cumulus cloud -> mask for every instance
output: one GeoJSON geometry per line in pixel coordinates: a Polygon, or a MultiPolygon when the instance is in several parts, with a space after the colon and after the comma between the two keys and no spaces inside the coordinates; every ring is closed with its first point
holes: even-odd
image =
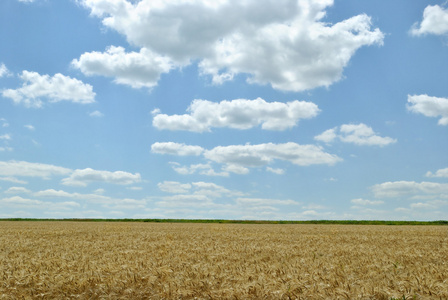
{"type": "Polygon", "coordinates": [[[100,52],[95,52],[85,53],[80,56],[79,60],[76,59],[72,61],[72,66],[81,70],[84,74],[89,76],[96,75],[100,75],[115,78],[115,83],[128,85],[134,88],[140,88],[145,87],[150,88],[156,85],[160,77],[160,74],[169,72],[172,66],[169,58],[158,55],[143,47],[139,52],[132,52],[126,53],[124,47],[118,47],[110,46],[104,53],[100,52]]]}
{"type": "Polygon", "coordinates": [[[270,172],[275,174],[280,175],[284,174],[285,170],[279,168],[275,168],[267,167],[266,170],[270,172]]]}
{"type": "Polygon", "coordinates": [[[441,117],[438,122],[439,125],[448,125],[448,99],[444,98],[432,97],[425,94],[421,95],[408,95],[408,102],[407,109],[412,112],[417,113],[423,114],[424,116],[431,117],[441,117]]]}
{"type": "Polygon", "coordinates": [[[118,171],[112,172],[108,171],[96,170],[89,168],[84,169],[78,169],[72,172],[69,177],[62,180],[62,184],[66,185],[75,186],[86,186],[92,182],[102,182],[114,184],[127,185],[137,183],[141,181],[141,177],[139,173],[134,174],[122,171],[118,171]]]}
{"type": "Polygon", "coordinates": [[[80,207],[79,203],[71,201],[61,202],[50,202],[37,200],[33,199],[25,198],[18,196],[14,196],[12,197],[0,199],[0,204],[5,207],[26,208],[32,208],[46,211],[51,210],[69,210],[80,207]]]}
{"type": "Polygon", "coordinates": [[[366,145],[369,146],[378,146],[382,147],[396,142],[396,139],[388,137],[382,137],[378,135],[374,132],[372,128],[362,123],[358,124],[346,124],[325,131],[321,134],[314,137],[314,139],[323,142],[328,143],[332,143],[336,139],[346,143],[351,143],[362,146],[366,145]]]}
{"type": "Polygon", "coordinates": [[[252,206],[264,206],[269,205],[267,206],[274,205],[298,205],[301,203],[291,200],[280,200],[276,199],[256,198],[237,198],[236,201],[237,204],[252,206]]]}
{"type": "Polygon", "coordinates": [[[179,143],[169,142],[155,142],[151,147],[151,151],[154,153],[162,154],[166,154],[182,156],[198,156],[202,154],[204,150],[202,147],[198,146],[187,145],[179,143]]]}
{"type": "Polygon", "coordinates": [[[104,114],[97,110],[95,111],[94,111],[90,113],[89,114],[90,117],[93,117],[100,118],[104,116],[104,114]]]}
{"type": "Polygon", "coordinates": [[[372,29],[371,18],[366,15],[358,15],[334,24],[324,23],[325,9],[333,4],[333,0],[316,1],[308,0],[299,1],[293,0],[233,1],[229,0],[217,1],[196,0],[160,1],[143,0],[138,2],[122,0],[81,0],[82,4],[95,16],[102,19],[104,25],[126,36],[129,43],[142,48],[141,52],[132,55],[141,57],[132,63],[126,63],[123,71],[116,67],[126,54],[120,50],[119,59],[113,61],[110,68],[106,64],[115,53],[109,53],[111,48],[105,53],[87,53],[76,62],[82,65],[88,61],[94,63],[89,68],[85,67],[87,72],[115,77],[117,82],[131,84],[134,70],[140,71],[136,79],[137,87],[147,84],[153,86],[161,73],[167,72],[173,67],[180,67],[197,61],[201,73],[212,77],[213,82],[218,84],[231,79],[238,73],[249,74],[249,83],[270,84],[276,89],[296,91],[301,91],[321,86],[328,86],[342,78],[343,70],[356,51],[363,46],[383,44],[384,34],[378,29],[372,29]],[[144,56],[154,63],[151,68],[145,68],[146,62],[144,56]]]}
{"type": "Polygon", "coordinates": [[[4,97],[12,99],[15,104],[22,104],[28,107],[34,107],[38,108],[43,106],[42,98],[46,98],[50,102],[70,101],[75,103],[86,104],[95,102],[95,94],[91,85],[86,84],[81,81],[58,73],[51,77],[48,75],[41,75],[37,72],[23,71],[19,78],[23,81],[22,87],[15,89],[6,89],[2,91],[3,98],[4,97]]]}
{"type": "Polygon", "coordinates": [[[375,185],[371,187],[375,197],[388,197],[417,196],[423,196],[432,195],[444,197],[448,197],[448,184],[446,183],[422,182],[418,183],[413,181],[397,181],[393,182],[387,182],[375,185]]]}
{"type": "Polygon", "coordinates": [[[9,189],[4,192],[6,193],[12,194],[25,193],[30,193],[31,191],[23,187],[9,187],[11,188],[7,188],[9,189]]]}
{"type": "Polygon", "coordinates": [[[266,102],[264,99],[258,98],[254,100],[240,99],[229,101],[225,100],[217,103],[206,100],[197,99],[193,101],[187,110],[190,114],[178,115],[170,115],[162,114],[157,111],[154,114],[153,124],[157,129],[182,130],[198,132],[209,131],[214,127],[226,127],[238,129],[247,129],[252,128],[261,124],[261,128],[267,130],[284,130],[296,126],[299,120],[315,117],[320,111],[317,105],[311,102],[301,101],[297,100],[285,103],[277,102],[266,102]]]}
{"type": "Polygon", "coordinates": [[[0,161],[0,175],[10,177],[20,176],[29,177],[39,177],[47,179],[53,176],[64,175],[71,173],[73,170],[61,167],[47,164],[37,163],[33,163],[22,161],[16,161],[12,160],[10,161],[0,161]]]}
{"type": "Polygon", "coordinates": [[[445,169],[441,169],[437,170],[435,173],[433,173],[429,171],[427,172],[425,176],[428,177],[447,177],[448,179],[448,168],[443,168],[445,169]]]}
{"type": "Polygon", "coordinates": [[[418,36],[429,34],[439,35],[443,35],[448,33],[448,10],[438,5],[428,5],[425,9],[423,13],[423,19],[420,24],[418,22],[413,25],[410,31],[411,35],[418,36]]]}

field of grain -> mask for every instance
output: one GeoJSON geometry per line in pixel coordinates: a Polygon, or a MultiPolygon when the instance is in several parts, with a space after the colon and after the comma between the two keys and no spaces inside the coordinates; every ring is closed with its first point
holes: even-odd
{"type": "Polygon", "coordinates": [[[245,299],[448,299],[448,226],[379,226],[357,225],[272,225],[139,223],[72,222],[0,222],[0,299],[245,299]]]}

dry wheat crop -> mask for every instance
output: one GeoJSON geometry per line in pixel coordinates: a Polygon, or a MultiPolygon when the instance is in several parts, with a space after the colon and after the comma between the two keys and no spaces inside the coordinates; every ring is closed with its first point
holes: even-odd
{"type": "Polygon", "coordinates": [[[0,299],[370,299],[448,299],[448,227],[431,226],[301,225],[264,225],[144,223],[48,222],[0,222],[0,299]]]}

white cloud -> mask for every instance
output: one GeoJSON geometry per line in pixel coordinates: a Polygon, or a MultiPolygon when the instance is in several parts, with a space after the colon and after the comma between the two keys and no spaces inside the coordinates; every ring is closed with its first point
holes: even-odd
{"type": "Polygon", "coordinates": [[[4,192],[7,193],[14,194],[23,193],[30,193],[31,191],[23,187],[10,187],[9,189],[4,192]]]}
{"type": "Polygon", "coordinates": [[[236,198],[236,203],[242,205],[257,206],[261,206],[282,205],[298,205],[301,203],[291,200],[280,200],[276,199],[256,198],[236,198]]]}
{"type": "Polygon", "coordinates": [[[89,114],[90,117],[97,117],[99,118],[104,116],[104,114],[97,110],[95,111],[94,111],[90,113],[89,114]]]}
{"type": "Polygon", "coordinates": [[[134,174],[122,171],[117,171],[113,172],[107,171],[96,170],[89,168],[84,169],[78,169],[74,171],[69,177],[62,180],[62,184],[66,185],[75,186],[86,186],[92,182],[102,182],[114,184],[127,185],[137,183],[141,181],[141,177],[139,173],[134,174]]]}
{"type": "Polygon", "coordinates": [[[158,186],[161,191],[169,193],[180,194],[188,193],[191,189],[191,185],[189,184],[182,184],[178,182],[170,181],[163,181],[165,182],[158,183],[158,186]]]}
{"type": "Polygon", "coordinates": [[[284,174],[285,171],[283,169],[277,168],[277,169],[275,168],[267,167],[266,170],[275,174],[280,175],[284,174]]]}
{"type": "Polygon", "coordinates": [[[172,115],[160,114],[160,111],[155,111],[154,115],[153,124],[157,129],[180,130],[193,131],[197,132],[210,131],[212,127],[226,127],[238,129],[249,129],[261,124],[261,128],[267,130],[284,130],[296,126],[299,120],[315,117],[320,111],[317,105],[311,102],[301,101],[297,100],[285,103],[279,102],[266,102],[264,99],[258,98],[254,100],[238,99],[230,101],[225,100],[217,103],[206,100],[201,100],[197,99],[193,101],[187,110],[190,114],[178,115],[172,115]]]}
{"type": "MultiPolygon", "coordinates": [[[[301,145],[291,142],[281,144],[265,143],[267,144],[249,145],[251,144],[241,145],[219,146],[209,150],[205,150],[198,146],[192,146],[170,142],[168,143],[156,143],[151,146],[152,152],[162,154],[181,155],[198,155],[203,154],[204,158],[213,162],[223,164],[223,172],[231,172],[239,174],[246,174],[249,172],[248,168],[253,167],[261,167],[269,164],[276,160],[283,160],[301,166],[307,166],[317,164],[323,164],[332,165],[343,160],[337,156],[324,152],[322,147],[311,145],[301,145]]],[[[185,167],[180,168],[176,166],[178,173],[190,174],[197,170],[185,167]]]]}
{"type": "Polygon", "coordinates": [[[46,179],[52,176],[65,175],[72,172],[72,170],[65,168],[57,166],[47,164],[37,163],[33,163],[22,161],[16,161],[13,160],[9,161],[0,161],[0,176],[15,176],[36,177],[40,177],[46,179]]]}
{"type": "Polygon", "coordinates": [[[388,137],[383,137],[379,136],[374,132],[372,128],[362,123],[358,124],[345,124],[325,131],[321,134],[314,137],[315,140],[321,141],[326,143],[330,143],[337,139],[343,142],[347,143],[351,143],[362,146],[366,145],[369,146],[378,146],[382,147],[396,142],[396,139],[388,137]]]}
{"type": "Polygon", "coordinates": [[[275,144],[271,143],[255,145],[242,145],[220,146],[204,152],[204,157],[208,160],[232,166],[232,165],[246,168],[251,167],[259,167],[267,165],[277,159],[287,161],[300,166],[306,166],[316,164],[325,164],[332,165],[342,160],[337,156],[324,152],[321,147],[313,145],[300,145],[292,142],[281,144],[275,144]]]}
{"type": "Polygon", "coordinates": [[[425,94],[421,95],[408,95],[408,102],[407,109],[415,113],[420,113],[428,117],[441,117],[438,122],[439,125],[448,125],[448,99],[444,98],[432,97],[425,94]]]}
{"type": "Polygon", "coordinates": [[[24,125],[24,127],[31,131],[34,131],[35,129],[35,127],[33,125],[27,124],[28,125],[24,125]]]}
{"type": "Polygon", "coordinates": [[[3,63],[1,64],[0,65],[0,78],[6,76],[10,76],[11,74],[5,65],[3,63]]]}
{"type": "Polygon", "coordinates": [[[47,98],[49,102],[71,101],[75,103],[86,104],[95,102],[95,94],[92,89],[92,86],[76,79],[68,77],[58,73],[51,77],[48,75],[41,75],[36,72],[24,71],[20,77],[23,82],[22,88],[14,89],[7,89],[2,91],[2,96],[13,100],[15,104],[22,104],[28,107],[35,107],[39,108],[43,105],[42,98],[47,98]]]}
{"type": "Polygon", "coordinates": [[[0,140],[11,140],[11,138],[10,134],[2,134],[4,135],[0,135],[0,140]]]}
{"type": "MultiPolygon", "coordinates": [[[[201,73],[212,76],[213,82],[220,83],[233,78],[236,73],[248,73],[250,83],[270,84],[276,89],[300,91],[322,86],[328,86],[342,78],[343,70],[356,51],[361,47],[374,44],[382,45],[384,34],[378,29],[371,29],[371,19],[366,15],[358,15],[334,24],[324,23],[325,9],[333,4],[333,0],[315,1],[310,0],[218,1],[195,0],[163,1],[142,0],[137,2],[121,0],[84,0],[80,2],[90,10],[92,15],[102,18],[103,24],[126,36],[129,43],[142,48],[141,52],[131,54],[140,58],[131,68],[131,63],[123,63],[125,72],[115,67],[129,55],[121,51],[118,59],[107,66],[105,62],[110,62],[111,53],[97,53],[89,62],[97,63],[89,67],[91,73],[101,74],[115,77],[117,82],[133,85],[129,77],[134,76],[137,86],[149,82],[150,86],[154,85],[161,73],[169,71],[171,67],[179,67],[198,60],[201,73]],[[147,71],[144,66],[145,59],[156,62],[147,71]],[[139,75],[132,75],[134,69],[139,69],[139,75]]],[[[94,53],[86,53],[84,57],[85,63],[94,53]]],[[[83,65],[82,58],[78,62],[83,65]]]]}
{"type": "Polygon", "coordinates": [[[376,200],[377,201],[368,200],[360,198],[356,199],[352,199],[351,202],[351,203],[359,205],[364,205],[362,206],[369,205],[379,205],[384,203],[384,201],[376,200]]]}
{"type": "Polygon", "coordinates": [[[189,166],[182,166],[178,163],[174,162],[169,163],[172,165],[173,170],[179,174],[184,175],[189,175],[197,173],[202,175],[211,176],[222,176],[226,177],[229,176],[229,173],[224,171],[222,172],[216,172],[209,163],[205,164],[193,164],[189,166]]]}
{"type": "Polygon", "coordinates": [[[173,66],[169,58],[158,55],[143,47],[139,52],[132,52],[126,53],[124,47],[118,47],[110,46],[105,53],[97,52],[83,53],[78,60],[73,60],[72,65],[81,70],[84,74],[89,76],[96,75],[100,75],[115,78],[115,82],[121,84],[128,85],[134,88],[140,88],[145,87],[150,88],[156,85],[162,73],[168,73],[173,66]]]}
{"type": "Polygon", "coordinates": [[[443,168],[445,169],[441,169],[437,170],[435,174],[431,173],[433,172],[428,171],[425,176],[428,177],[447,177],[448,179],[448,168],[443,168]]]}
{"type": "Polygon", "coordinates": [[[26,208],[30,208],[48,211],[49,210],[69,210],[80,207],[80,204],[72,201],[64,202],[49,202],[32,199],[25,198],[18,196],[12,196],[14,197],[0,199],[0,204],[7,207],[26,208]]]}
{"type": "Polygon", "coordinates": [[[423,19],[420,24],[416,23],[411,27],[410,33],[415,36],[426,35],[426,34],[443,35],[448,33],[448,10],[438,5],[428,5],[425,9],[423,13],[423,19]]]}
{"type": "Polygon", "coordinates": [[[10,126],[9,125],[9,124],[5,118],[0,118],[1,126],[5,128],[10,126]]]}
{"type": "Polygon", "coordinates": [[[371,187],[375,197],[386,197],[393,198],[391,197],[414,196],[419,196],[432,195],[444,197],[448,197],[448,183],[421,182],[421,183],[416,182],[412,181],[397,181],[393,182],[387,182],[375,185],[371,187]]]}
{"type": "Polygon", "coordinates": [[[155,142],[151,147],[151,151],[154,153],[163,154],[167,154],[183,156],[198,156],[202,154],[204,150],[202,147],[198,146],[194,146],[177,143],[171,142],[155,142]]]}
{"type": "MultiPolygon", "coordinates": [[[[4,181],[9,182],[20,184],[27,184],[27,182],[22,180],[20,180],[14,177],[0,177],[0,181],[4,181]]],[[[1,147],[0,150],[1,152],[1,147]]]]}

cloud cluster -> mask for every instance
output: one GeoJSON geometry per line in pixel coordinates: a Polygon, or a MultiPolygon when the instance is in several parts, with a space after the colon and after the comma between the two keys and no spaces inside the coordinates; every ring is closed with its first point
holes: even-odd
{"type": "Polygon", "coordinates": [[[279,102],[266,102],[264,99],[258,98],[254,100],[240,99],[229,101],[225,100],[217,103],[206,100],[194,100],[187,110],[190,114],[178,115],[171,115],[161,114],[157,109],[154,113],[153,125],[158,129],[179,130],[198,132],[210,131],[214,127],[218,128],[223,127],[238,129],[247,129],[252,128],[261,124],[261,128],[267,130],[284,130],[296,126],[299,120],[315,117],[320,111],[317,105],[311,102],[301,101],[297,100],[285,103],[279,102]]]}
{"type": "Polygon", "coordinates": [[[428,117],[441,117],[438,122],[439,125],[448,125],[448,99],[444,98],[432,97],[425,94],[421,95],[408,95],[408,105],[407,107],[409,111],[422,114],[428,117]]]}
{"type": "Polygon", "coordinates": [[[343,159],[335,155],[324,152],[321,147],[314,145],[302,145],[291,142],[280,144],[268,143],[264,144],[252,145],[248,144],[244,145],[219,146],[209,150],[204,149],[198,146],[192,146],[170,142],[166,143],[159,142],[152,145],[151,149],[153,153],[177,155],[187,155],[184,153],[190,153],[190,155],[203,155],[206,160],[213,162],[223,164],[223,171],[241,174],[246,174],[249,172],[248,168],[258,167],[262,167],[272,163],[276,160],[287,161],[295,165],[304,166],[319,164],[333,165],[343,159]]]}
{"type": "Polygon", "coordinates": [[[425,9],[423,13],[423,19],[420,24],[416,22],[412,27],[410,33],[415,36],[419,36],[428,34],[441,35],[448,34],[448,10],[438,5],[428,5],[425,9]]]}
{"type": "Polygon", "coordinates": [[[326,8],[333,5],[333,0],[315,1],[278,0],[218,1],[197,0],[159,1],[143,0],[138,2],[122,0],[80,0],[84,7],[90,10],[92,15],[102,19],[104,25],[124,35],[130,44],[141,48],[140,52],[125,53],[124,49],[117,47],[110,47],[104,53],[92,52],[83,54],[80,59],[74,61],[74,65],[87,74],[94,74],[114,77],[117,82],[135,87],[154,86],[160,75],[176,67],[181,67],[197,61],[202,74],[211,76],[213,82],[218,84],[231,79],[238,73],[249,74],[248,83],[269,84],[276,89],[295,91],[302,91],[321,86],[328,86],[342,78],[343,70],[356,51],[363,46],[382,44],[384,35],[379,29],[371,29],[371,19],[366,15],[358,15],[334,24],[323,23],[326,8]]]}
{"type": "Polygon", "coordinates": [[[81,81],[58,73],[51,77],[48,75],[41,75],[37,72],[23,71],[19,78],[23,81],[22,87],[15,89],[6,89],[2,91],[2,96],[13,100],[15,104],[22,104],[28,107],[42,107],[43,103],[41,99],[46,98],[50,102],[70,101],[75,103],[86,104],[95,102],[95,94],[93,91],[92,86],[81,81]]]}
{"type": "Polygon", "coordinates": [[[365,146],[378,146],[382,147],[396,142],[396,139],[388,137],[382,137],[378,135],[374,132],[372,128],[362,123],[358,124],[346,124],[325,131],[321,134],[314,137],[314,139],[323,142],[327,143],[331,143],[337,139],[343,142],[348,143],[352,143],[356,145],[365,146]]]}

